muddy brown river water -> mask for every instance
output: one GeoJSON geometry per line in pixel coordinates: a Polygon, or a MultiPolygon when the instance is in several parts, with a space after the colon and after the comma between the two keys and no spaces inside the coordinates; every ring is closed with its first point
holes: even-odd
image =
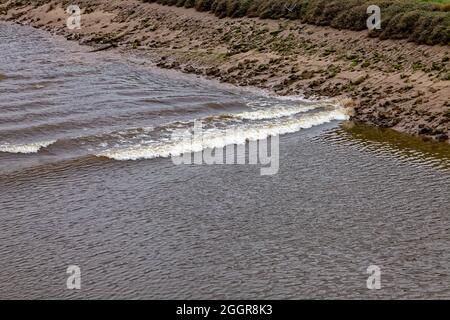
{"type": "Polygon", "coordinates": [[[162,71],[143,65],[138,58],[103,52],[90,54],[89,49],[28,27],[0,23],[0,108],[0,298],[42,298],[223,299],[372,298],[450,298],[450,153],[448,145],[428,143],[388,131],[341,123],[347,118],[344,110],[328,101],[308,101],[298,97],[274,97],[262,92],[235,88],[193,77],[162,71]],[[175,165],[168,156],[176,150],[190,151],[181,142],[170,140],[175,129],[190,129],[194,120],[202,120],[210,131],[208,145],[213,147],[225,130],[238,128],[243,136],[232,136],[231,144],[279,133],[279,170],[277,174],[262,177],[259,165],[175,165]],[[81,267],[81,290],[68,290],[66,269],[70,265],[81,267]],[[378,265],[381,271],[381,290],[369,290],[366,285],[369,265],[378,265]]]}

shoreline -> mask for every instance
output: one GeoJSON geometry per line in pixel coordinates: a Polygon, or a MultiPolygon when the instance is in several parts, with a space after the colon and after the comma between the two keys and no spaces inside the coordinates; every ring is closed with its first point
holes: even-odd
{"type": "Polygon", "coordinates": [[[177,70],[239,86],[251,86],[281,95],[303,95],[307,98],[324,97],[336,99],[346,106],[354,108],[353,121],[380,127],[384,127],[434,140],[449,142],[450,130],[450,47],[437,45],[433,46],[420,45],[402,40],[381,40],[369,37],[368,31],[349,31],[303,24],[294,20],[265,20],[257,18],[218,18],[211,14],[183,8],[167,6],[133,0],[101,2],[90,0],[80,0],[79,5],[82,10],[81,30],[69,30],[66,26],[67,13],[57,1],[41,1],[42,5],[11,6],[11,1],[7,2],[9,9],[0,19],[33,26],[84,44],[94,46],[94,52],[116,48],[123,52],[132,51],[144,56],[151,63],[160,68],[177,70]]]}

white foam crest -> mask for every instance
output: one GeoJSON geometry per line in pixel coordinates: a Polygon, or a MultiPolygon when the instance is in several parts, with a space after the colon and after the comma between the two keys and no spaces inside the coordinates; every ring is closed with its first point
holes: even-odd
{"type": "Polygon", "coordinates": [[[287,107],[283,106],[270,108],[262,109],[255,111],[246,112],[235,114],[234,116],[241,119],[252,120],[257,120],[274,119],[291,116],[296,114],[311,111],[321,106],[319,105],[310,105],[312,106],[291,107],[287,107]]]}
{"type": "Polygon", "coordinates": [[[0,144],[0,152],[11,153],[15,153],[15,154],[19,153],[26,154],[36,153],[38,152],[43,148],[45,148],[55,143],[57,141],[55,140],[49,140],[51,141],[46,141],[30,143],[26,144],[11,144],[7,143],[3,144],[0,144]]]}
{"type": "Polygon", "coordinates": [[[189,153],[198,152],[210,148],[222,148],[228,145],[237,144],[244,144],[248,141],[252,141],[261,140],[273,136],[291,133],[306,129],[336,120],[346,120],[349,118],[344,109],[337,109],[332,111],[315,113],[304,117],[300,119],[292,119],[276,122],[253,124],[245,126],[232,126],[228,128],[217,128],[204,130],[201,136],[179,135],[174,135],[171,140],[153,145],[138,145],[122,149],[110,150],[104,151],[96,156],[105,157],[116,160],[130,160],[151,159],[161,157],[179,156],[185,153],[189,153]]]}
{"type": "Polygon", "coordinates": [[[260,97],[265,97],[271,99],[275,99],[279,101],[295,101],[308,102],[315,101],[315,99],[308,99],[303,95],[284,95],[286,96],[280,95],[274,94],[274,93],[265,89],[255,88],[248,88],[247,92],[250,92],[260,97]]]}

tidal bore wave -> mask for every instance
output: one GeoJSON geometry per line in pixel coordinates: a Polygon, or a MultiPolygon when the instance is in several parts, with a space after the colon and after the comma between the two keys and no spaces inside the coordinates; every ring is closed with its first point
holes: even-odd
{"type": "Polygon", "coordinates": [[[189,127],[181,128],[171,132],[171,135],[155,142],[143,143],[124,148],[113,148],[97,154],[97,156],[118,160],[130,160],[151,159],[161,157],[179,156],[184,153],[198,152],[207,149],[222,148],[228,145],[237,145],[244,144],[248,141],[262,140],[268,137],[292,133],[337,120],[348,120],[347,111],[343,108],[336,108],[332,110],[312,113],[306,113],[300,117],[285,117],[286,114],[295,114],[308,111],[316,108],[308,107],[303,107],[302,111],[281,109],[278,113],[274,110],[267,110],[242,113],[225,117],[209,117],[207,122],[202,121],[203,126],[201,135],[193,135],[191,140],[191,133],[189,127]],[[249,119],[256,119],[265,121],[244,121],[249,119]]]}
{"type": "Polygon", "coordinates": [[[11,153],[21,153],[25,154],[36,153],[38,152],[42,149],[47,147],[55,143],[57,141],[55,140],[52,140],[48,141],[36,142],[24,144],[11,144],[5,143],[0,145],[0,152],[11,153]]]}
{"type": "Polygon", "coordinates": [[[110,132],[94,135],[79,136],[26,143],[5,143],[0,146],[0,152],[29,154],[41,152],[51,146],[52,151],[71,152],[78,149],[83,150],[82,155],[90,154],[117,160],[133,160],[175,156],[185,153],[196,152],[209,148],[222,148],[228,145],[237,144],[244,144],[248,141],[253,141],[267,138],[273,136],[296,132],[333,121],[348,119],[347,110],[334,104],[317,102],[313,104],[304,104],[293,106],[278,104],[272,107],[260,107],[249,111],[234,113],[225,113],[198,118],[194,120],[178,121],[171,122],[157,126],[142,127],[110,132]],[[189,141],[185,140],[194,127],[195,121],[200,121],[203,126],[202,136],[189,141]]]}

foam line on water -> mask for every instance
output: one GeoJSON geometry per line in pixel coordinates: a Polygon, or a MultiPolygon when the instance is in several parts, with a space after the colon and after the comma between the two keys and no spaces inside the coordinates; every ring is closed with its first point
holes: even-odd
{"type": "Polygon", "coordinates": [[[0,152],[11,153],[19,153],[26,154],[37,153],[43,148],[45,148],[55,143],[57,141],[55,140],[49,140],[51,141],[46,141],[36,142],[24,144],[12,144],[8,143],[0,144],[0,152]]]}
{"type": "Polygon", "coordinates": [[[337,120],[348,120],[347,110],[340,108],[334,110],[315,113],[306,115],[301,118],[290,118],[276,121],[259,123],[231,125],[225,128],[215,128],[203,130],[203,136],[195,137],[178,135],[167,141],[160,141],[157,143],[149,145],[144,145],[140,144],[130,147],[107,150],[96,155],[122,161],[129,160],[151,159],[161,157],[179,156],[184,153],[198,152],[208,148],[222,148],[228,145],[235,144],[243,144],[247,141],[252,141],[264,139],[273,136],[296,132],[308,128],[337,120]]]}

